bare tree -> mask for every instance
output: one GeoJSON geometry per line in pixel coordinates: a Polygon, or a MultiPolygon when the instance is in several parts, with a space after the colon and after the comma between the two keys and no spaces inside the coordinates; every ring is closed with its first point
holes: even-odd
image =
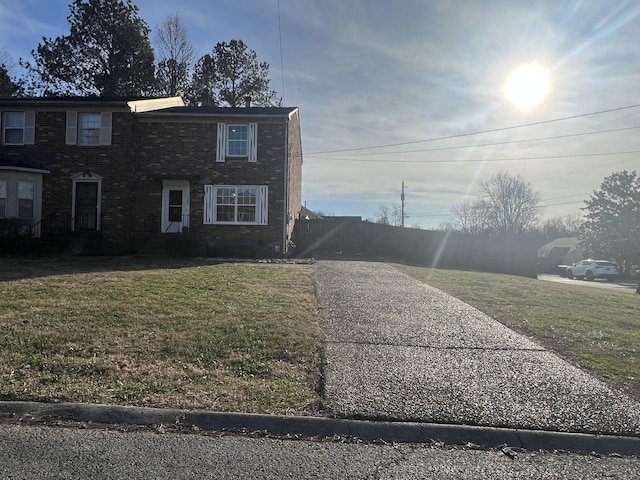
{"type": "Polygon", "coordinates": [[[463,203],[454,205],[451,210],[456,220],[451,225],[454,230],[471,235],[477,235],[485,231],[488,226],[486,217],[488,208],[485,200],[479,199],[474,201],[466,200],[463,203]]]}
{"type": "Polygon", "coordinates": [[[167,17],[158,29],[154,41],[156,50],[159,59],[156,72],[158,94],[172,96],[185,95],[189,87],[190,70],[195,60],[196,56],[192,43],[188,39],[187,30],[176,13],[167,17]]]}
{"type": "Polygon", "coordinates": [[[532,185],[520,176],[514,176],[504,171],[493,176],[487,181],[480,184],[481,193],[486,204],[486,218],[488,227],[497,234],[503,236],[519,236],[535,226],[542,209],[539,205],[541,198],[540,193],[534,191],[532,185]]]}
{"type": "Polygon", "coordinates": [[[381,205],[378,208],[376,212],[375,222],[381,224],[397,226],[402,226],[402,210],[400,204],[392,204],[391,206],[381,205]]]}
{"type": "Polygon", "coordinates": [[[543,221],[540,227],[540,232],[542,237],[548,240],[552,240],[556,238],[565,237],[577,236],[580,232],[581,227],[584,222],[582,213],[574,213],[563,216],[552,217],[543,221]]]}

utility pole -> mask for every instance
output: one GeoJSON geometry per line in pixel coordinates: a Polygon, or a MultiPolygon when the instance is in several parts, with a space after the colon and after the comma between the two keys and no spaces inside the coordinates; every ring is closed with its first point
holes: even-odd
{"type": "Polygon", "coordinates": [[[404,227],[405,215],[405,185],[404,181],[402,181],[402,185],[401,196],[400,195],[401,201],[401,226],[404,227]]]}

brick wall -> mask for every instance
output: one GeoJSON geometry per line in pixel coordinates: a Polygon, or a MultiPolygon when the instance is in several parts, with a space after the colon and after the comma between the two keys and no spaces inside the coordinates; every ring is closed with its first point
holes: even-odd
{"type": "MultiPolygon", "coordinates": [[[[269,245],[279,244],[282,250],[285,216],[285,157],[288,151],[285,142],[287,126],[285,119],[244,118],[240,121],[227,118],[158,119],[145,117],[139,124],[138,184],[136,204],[139,216],[150,211],[160,215],[162,179],[188,179],[190,183],[190,227],[198,232],[202,238],[215,240],[222,243],[238,237],[269,245]],[[204,185],[268,185],[268,225],[204,225],[204,185]],[[217,122],[232,123],[258,122],[257,162],[251,164],[247,158],[227,158],[225,162],[216,162],[217,122]]],[[[294,188],[300,188],[300,180],[293,183],[294,188]]],[[[299,192],[294,194],[294,199],[300,196],[299,192]]]]}
{"type": "Polygon", "coordinates": [[[72,215],[73,177],[84,173],[101,179],[101,230],[109,253],[128,253],[135,238],[140,238],[145,220],[151,215],[161,218],[163,180],[188,180],[190,188],[190,229],[198,233],[203,248],[207,238],[223,241],[241,237],[273,247],[277,244],[283,254],[301,205],[302,161],[299,117],[296,109],[289,120],[286,115],[278,116],[233,117],[200,115],[184,116],[155,115],[151,112],[140,114],[131,113],[125,104],[104,106],[88,105],[70,103],[67,109],[65,105],[27,108],[36,110],[36,131],[35,144],[15,147],[0,146],[3,151],[20,151],[31,155],[49,168],[50,173],[43,176],[42,218],[53,212],[72,215]],[[204,225],[204,185],[268,185],[268,225],[204,225]],[[112,111],[112,138],[109,146],[65,145],[66,110],[99,112],[101,107],[112,111]],[[224,163],[216,162],[217,123],[258,123],[257,162],[252,164],[246,159],[227,159],[224,163]]]}

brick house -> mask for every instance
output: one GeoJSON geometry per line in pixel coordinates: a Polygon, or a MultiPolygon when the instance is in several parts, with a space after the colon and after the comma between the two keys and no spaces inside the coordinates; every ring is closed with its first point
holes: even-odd
{"type": "Polygon", "coordinates": [[[277,107],[185,107],[180,97],[142,100],[67,97],[63,98],[20,98],[0,99],[0,237],[3,222],[29,229],[31,237],[42,240],[66,234],[93,253],[122,254],[135,252],[152,242],[162,245],[189,245],[190,253],[215,256],[240,252],[253,256],[282,256],[287,254],[295,219],[301,207],[302,151],[298,108],[277,107]]]}

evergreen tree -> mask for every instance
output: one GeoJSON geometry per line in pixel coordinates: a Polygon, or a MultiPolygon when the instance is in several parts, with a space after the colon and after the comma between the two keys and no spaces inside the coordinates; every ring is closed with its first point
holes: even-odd
{"type": "Polygon", "coordinates": [[[249,49],[242,40],[232,40],[228,42],[218,42],[212,52],[200,58],[195,68],[191,89],[192,95],[191,102],[236,107],[243,105],[245,97],[251,97],[252,103],[257,106],[275,106],[281,103],[275,91],[269,90],[269,64],[265,62],[259,62],[255,51],[249,49]]]}
{"type": "Polygon", "coordinates": [[[45,95],[66,95],[141,96],[151,92],[154,82],[154,54],[148,38],[149,28],[138,14],[138,8],[128,0],[75,0],[70,6],[70,14],[67,18],[70,25],[70,35],[44,40],[32,53],[34,63],[27,62],[21,63],[30,73],[30,93],[45,95]]]}

